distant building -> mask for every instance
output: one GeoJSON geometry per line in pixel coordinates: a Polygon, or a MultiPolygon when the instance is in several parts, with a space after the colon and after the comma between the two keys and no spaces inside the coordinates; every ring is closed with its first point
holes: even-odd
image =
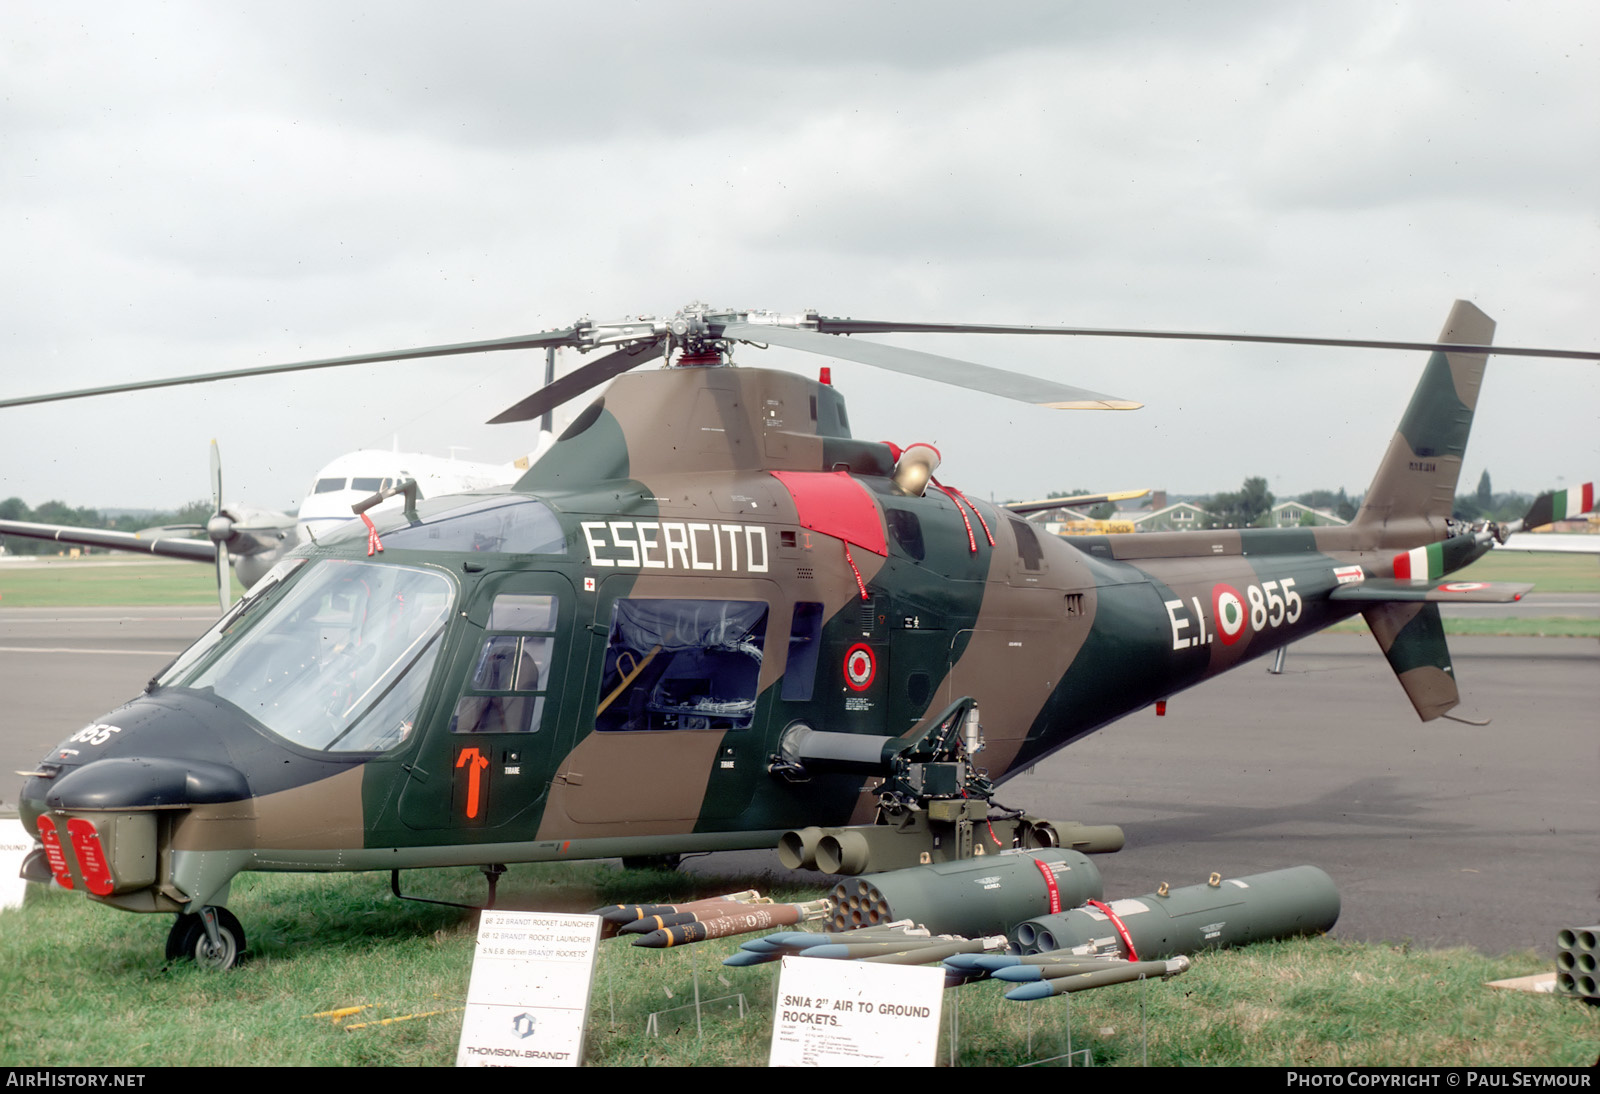
{"type": "Polygon", "coordinates": [[[1270,527],[1280,528],[1309,526],[1316,527],[1341,526],[1349,523],[1329,510],[1313,508],[1297,501],[1289,500],[1274,505],[1271,510],[1270,527]]]}
{"type": "Polygon", "coordinates": [[[1203,527],[1207,514],[1201,506],[1192,502],[1178,502],[1153,510],[1138,510],[1118,512],[1114,519],[1131,521],[1139,532],[1158,531],[1179,531],[1194,530],[1203,527]]]}

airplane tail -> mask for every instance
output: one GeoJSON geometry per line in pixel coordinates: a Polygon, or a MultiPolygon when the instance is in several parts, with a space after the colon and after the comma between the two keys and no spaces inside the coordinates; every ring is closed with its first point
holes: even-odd
{"type": "MultiPolygon", "coordinates": [[[[1430,358],[1391,444],[1368,490],[1354,523],[1356,528],[1376,534],[1376,547],[1413,546],[1445,538],[1487,356],[1482,354],[1434,352],[1430,358]]],[[[1446,343],[1485,344],[1491,343],[1496,323],[1470,302],[1456,301],[1438,340],[1446,343]]]]}

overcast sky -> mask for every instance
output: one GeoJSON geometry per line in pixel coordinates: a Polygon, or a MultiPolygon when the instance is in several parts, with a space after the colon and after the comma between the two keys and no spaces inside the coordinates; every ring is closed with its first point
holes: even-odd
{"type": "MultiPolygon", "coordinates": [[[[835,3],[273,3],[10,3],[0,6],[1,395],[524,333],[593,318],[669,313],[687,302],[886,319],[1070,324],[1431,340],[1454,298],[1470,298],[1498,320],[1501,343],[1600,349],[1600,4],[1572,3],[835,3]]],[[[1137,413],[1055,412],[834,364],[858,436],[939,445],[943,480],[980,496],[1021,497],[1067,487],[1212,492],[1262,474],[1281,497],[1318,487],[1364,490],[1423,364],[1420,354],[1176,343],[921,336],[901,343],[1145,401],[1137,413]]],[[[207,441],[220,440],[229,499],[292,508],[321,464],[359,446],[507,460],[534,445],[532,428],[481,424],[540,385],[543,353],[521,352],[251,380],[0,411],[0,495],[99,507],[174,506],[207,494],[207,441]]],[[[1600,365],[1493,358],[1462,480],[1469,490],[1487,466],[1499,491],[1577,483],[1600,472],[1600,365]]],[[[736,360],[815,373],[818,357],[744,348],[736,360]]]]}

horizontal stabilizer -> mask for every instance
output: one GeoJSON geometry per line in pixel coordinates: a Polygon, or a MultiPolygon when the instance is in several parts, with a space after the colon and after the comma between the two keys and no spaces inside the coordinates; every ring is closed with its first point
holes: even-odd
{"type": "Polygon", "coordinates": [[[1462,581],[1426,581],[1420,582],[1386,579],[1370,579],[1362,583],[1341,585],[1332,591],[1329,597],[1335,601],[1389,603],[1504,603],[1517,601],[1534,587],[1531,583],[1462,581]]]}

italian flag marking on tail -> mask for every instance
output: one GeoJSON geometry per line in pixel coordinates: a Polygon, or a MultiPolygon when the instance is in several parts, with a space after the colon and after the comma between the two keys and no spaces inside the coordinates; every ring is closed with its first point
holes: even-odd
{"type": "Polygon", "coordinates": [[[1398,580],[1411,580],[1420,581],[1434,579],[1443,576],[1442,542],[1436,542],[1393,557],[1393,577],[1398,580]]]}
{"type": "Polygon", "coordinates": [[[1595,484],[1591,482],[1580,486],[1557,491],[1553,495],[1553,520],[1561,520],[1591,511],[1595,505],[1595,484]]]}

